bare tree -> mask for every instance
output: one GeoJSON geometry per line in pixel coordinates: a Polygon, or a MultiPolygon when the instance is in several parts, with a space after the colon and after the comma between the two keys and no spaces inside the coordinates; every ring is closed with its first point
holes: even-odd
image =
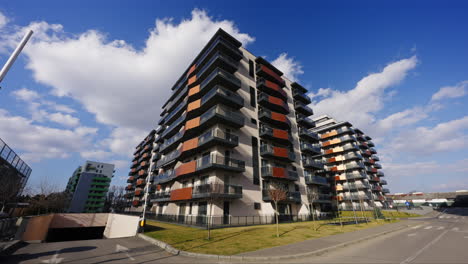
{"type": "Polygon", "coordinates": [[[279,237],[279,213],[278,202],[286,200],[287,197],[288,191],[285,186],[277,184],[270,185],[270,188],[268,189],[268,193],[269,197],[272,201],[274,204],[274,208],[275,212],[277,237],[279,237]]]}
{"type": "Polygon", "coordinates": [[[21,187],[21,179],[15,175],[13,175],[6,173],[8,174],[2,175],[2,181],[0,185],[0,196],[1,210],[0,212],[3,213],[6,205],[7,203],[12,201],[16,198],[21,187]]]}
{"type": "Polygon", "coordinates": [[[208,199],[207,199],[209,206],[208,214],[207,219],[208,239],[209,241],[211,238],[211,225],[213,213],[213,206],[216,201],[221,197],[224,192],[225,194],[225,185],[220,183],[217,179],[215,181],[208,184],[205,188],[208,188],[205,190],[208,194],[208,199]]]}
{"type": "Polygon", "coordinates": [[[311,212],[313,221],[313,225],[314,231],[317,231],[315,220],[314,203],[318,198],[319,197],[318,193],[312,190],[311,189],[308,195],[308,198],[311,205],[311,212]]]}
{"type": "Polygon", "coordinates": [[[109,189],[108,196],[107,194],[106,201],[106,211],[122,212],[125,209],[126,205],[125,191],[125,187],[123,186],[118,186],[112,185],[109,189]]]}

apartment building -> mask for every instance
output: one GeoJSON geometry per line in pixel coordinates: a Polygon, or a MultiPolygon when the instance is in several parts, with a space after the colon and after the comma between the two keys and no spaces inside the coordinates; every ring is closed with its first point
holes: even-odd
{"type": "Polygon", "coordinates": [[[113,164],[91,161],[86,161],[84,165],[80,166],[75,170],[70,178],[66,187],[65,192],[69,194],[69,207],[68,212],[75,213],[86,213],[103,212],[104,204],[111,181],[115,171],[113,164]]]}
{"type": "Polygon", "coordinates": [[[313,119],[315,126],[312,130],[320,135],[320,141],[322,148],[322,154],[315,157],[316,160],[325,163],[324,170],[318,171],[316,173],[328,179],[332,186],[333,200],[334,205],[343,210],[364,209],[369,209],[375,207],[382,207],[387,205],[385,195],[390,191],[382,186],[388,184],[383,178],[385,174],[381,171],[382,167],[378,162],[379,160],[375,146],[370,137],[364,134],[361,130],[353,127],[351,123],[347,122],[338,122],[329,116],[323,115],[313,119]]]}
{"type": "MultiPolygon", "coordinates": [[[[241,43],[220,29],[212,38],[186,70],[172,88],[173,93],[163,106],[158,126],[136,148],[126,190],[129,211],[141,211],[145,205],[152,213],[174,215],[208,215],[210,197],[216,197],[211,214],[227,216],[247,216],[272,215],[274,211],[268,189],[273,188],[286,190],[287,196],[279,205],[280,214],[288,215],[309,214],[311,207],[307,195],[308,189],[317,186],[330,187],[326,179],[314,176],[314,171],[323,169],[323,164],[316,162],[311,158],[320,154],[319,135],[308,130],[315,125],[309,117],[314,112],[307,106],[310,102],[304,87],[285,78],[282,72],[261,57],[257,57],[241,47],[241,43]],[[146,198],[145,189],[150,194],[146,198]]],[[[329,198],[321,200],[317,199],[316,203],[331,203],[329,198]]]]}
{"type": "Polygon", "coordinates": [[[3,195],[3,199],[9,200],[21,194],[31,174],[32,170],[4,141],[0,138],[0,179],[3,185],[0,187],[0,191],[3,195]]]}

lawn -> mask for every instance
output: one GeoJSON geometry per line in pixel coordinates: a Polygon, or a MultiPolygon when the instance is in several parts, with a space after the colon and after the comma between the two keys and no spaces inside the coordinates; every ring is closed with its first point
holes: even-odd
{"type": "Polygon", "coordinates": [[[349,232],[385,224],[390,222],[381,220],[363,224],[342,226],[325,225],[326,221],[316,221],[317,231],[314,230],[312,222],[288,223],[280,224],[279,228],[280,234],[279,238],[276,237],[276,225],[263,225],[243,227],[237,227],[218,229],[212,230],[211,240],[207,240],[207,230],[182,226],[160,222],[152,221],[147,221],[146,235],[165,242],[180,250],[209,254],[228,255],[232,255],[271,247],[284,245],[310,239],[318,238],[328,236],[345,232],[349,232]]]}
{"type": "MultiPolygon", "coordinates": [[[[403,212],[389,211],[381,211],[383,215],[387,218],[401,218],[416,217],[420,217],[421,215],[403,212]]],[[[359,217],[363,217],[364,213],[364,217],[374,217],[374,212],[372,211],[366,211],[362,212],[358,210],[356,210],[356,216],[359,217]]],[[[342,217],[354,217],[354,212],[352,211],[342,211],[341,214],[342,217]]]]}

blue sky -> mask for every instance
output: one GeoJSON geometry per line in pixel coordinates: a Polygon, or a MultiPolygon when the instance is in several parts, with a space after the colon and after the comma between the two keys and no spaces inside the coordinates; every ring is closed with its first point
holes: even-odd
{"type": "Polygon", "coordinates": [[[242,41],[248,50],[273,62],[288,75],[308,88],[313,101],[312,106],[317,114],[328,113],[337,119],[350,121],[374,138],[392,192],[421,191],[442,191],[468,189],[468,109],[467,105],[468,69],[467,3],[452,1],[450,5],[427,1],[379,3],[372,1],[357,1],[350,3],[343,1],[288,2],[262,1],[152,1],[86,1],[0,1],[0,59],[3,63],[26,29],[32,27],[36,33],[4,81],[0,93],[0,136],[28,162],[33,170],[30,180],[32,188],[45,178],[61,190],[75,168],[87,159],[114,162],[118,167],[113,184],[124,184],[134,147],[158,121],[160,106],[168,96],[170,87],[217,28],[222,27],[242,41]]]}

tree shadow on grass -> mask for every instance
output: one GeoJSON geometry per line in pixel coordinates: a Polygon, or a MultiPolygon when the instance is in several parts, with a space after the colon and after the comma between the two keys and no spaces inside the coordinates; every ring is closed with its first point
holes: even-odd
{"type": "Polygon", "coordinates": [[[146,232],[151,232],[165,230],[165,228],[157,226],[151,225],[146,225],[144,230],[146,234],[146,232]]]}

